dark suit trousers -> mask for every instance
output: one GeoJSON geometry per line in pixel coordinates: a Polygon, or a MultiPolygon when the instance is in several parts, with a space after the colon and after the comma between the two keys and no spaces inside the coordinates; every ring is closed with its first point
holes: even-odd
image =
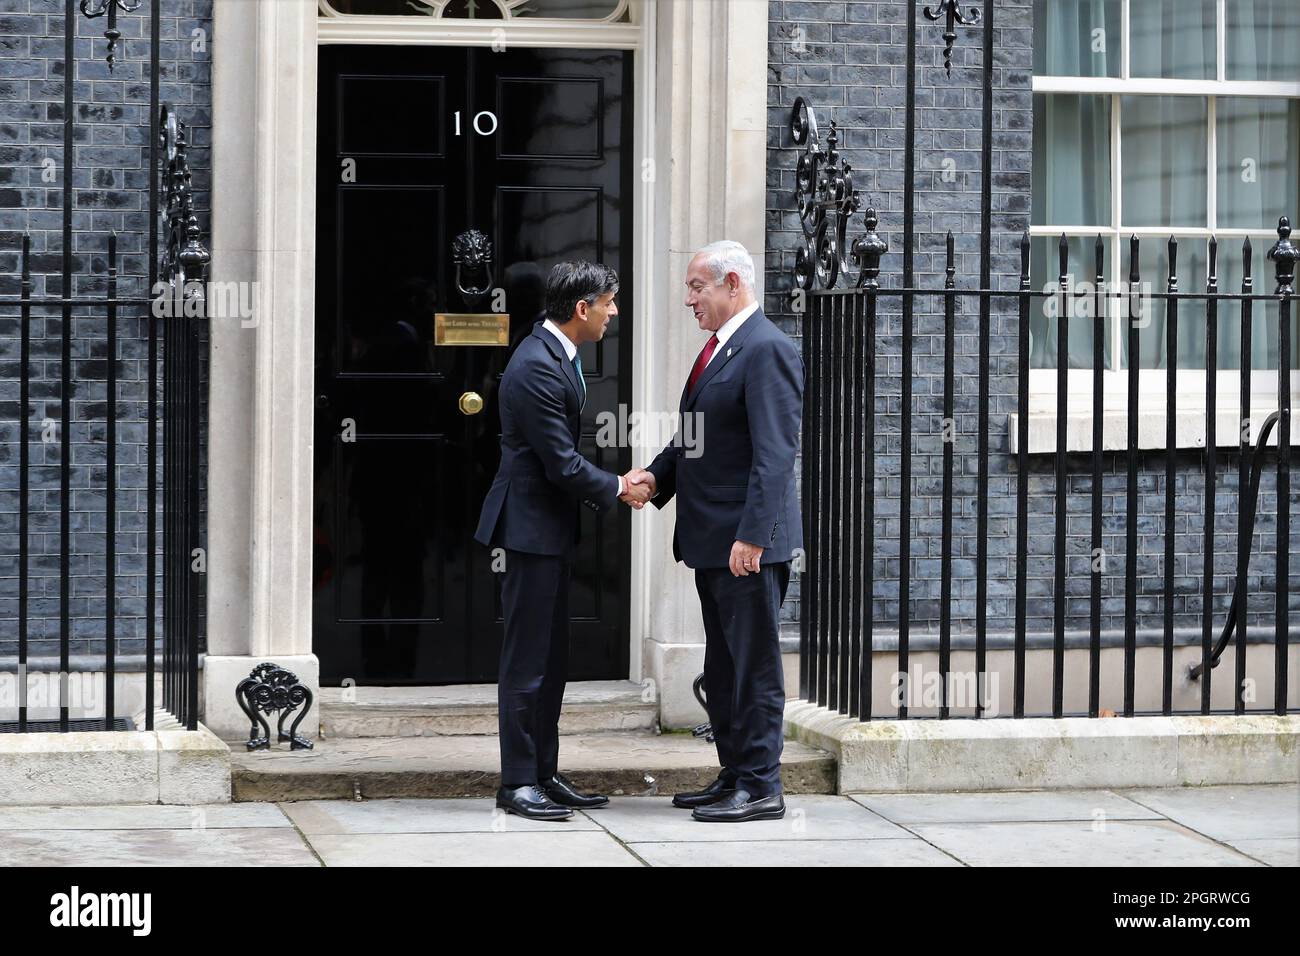
{"type": "Polygon", "coordinates": [[[735,577],[728,568],[696,570],[696,583],[702,607],[706,638],[704,674],[707,707],[724,776],[736,778],[736,786],[758,797],[781,793],[780,761],[783,745],[784,682],[779,640],[779,613],[789,581],[790,562],[763,565],[761,573],[735,577]]]}
{"type": "Polygon", "coordinates": [[[522,786],[555,776],[558,758],[558,726],[567,674],[569,639],[568,591],[571,565],[566,557],[529,554],[507,549],[502,593],[505,625],[498,680],[499,734],[503,786],[522,786]]]}

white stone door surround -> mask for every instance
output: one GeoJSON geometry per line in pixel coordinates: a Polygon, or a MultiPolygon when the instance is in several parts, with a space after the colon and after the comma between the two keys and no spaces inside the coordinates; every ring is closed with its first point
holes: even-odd
{"type": "MultiPolygon", "coordinates": [[[[204,723],[223,737],[238,738],[248,729],[234,702],[233,687],[259,660],[276,660],[317,690],[319,665],[312,651],[312,592],[316,67],[319,42],[401,42],[404,36],[372,25],[352,38],[331,25],[319,32],[316,0],[214,0],[212,281],[255,283],[253,318],[213,318],[209,452],[208,654],[204,665],[204,723]]],[[[765,0],[637,0],[635,128],[642,152],[641,187],[633,209],[638,306],[632,365],[634,410],[675,411],[680,388],[701,345],[699,331],[681,303],[684,268],[695,248],[720,237],[739,239],[753,252],[762,277],[765,202],[767,5],[765,0]]],[[[643,681],[661,702],[661,720],[671,727],[703,719],[689,689],[703,662],[703,632],[692,574],[671,559],[673,507],[644,511],[633,520],[629,640],[632,680],[643,681]]],[[[464,20],[432,42],[492,43],[489,29],[464,20]]],[[[528,36],[551,45],[574,45],[573,39],[548,41],[533,20],[528,36]]],[[[313,711],[301,730],[314,737],[319,725],[313,711]]]]}

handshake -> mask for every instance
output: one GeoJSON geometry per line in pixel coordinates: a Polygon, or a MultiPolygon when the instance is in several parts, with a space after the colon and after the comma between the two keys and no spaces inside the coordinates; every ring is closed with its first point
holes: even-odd
{"type": "Polygon", "coordinates": [[[656,494],[656,481],[654,475],[647,470],[634,468],[623,476],[624,486],[624,492],[619,499],[638,511],[656,494]]]}

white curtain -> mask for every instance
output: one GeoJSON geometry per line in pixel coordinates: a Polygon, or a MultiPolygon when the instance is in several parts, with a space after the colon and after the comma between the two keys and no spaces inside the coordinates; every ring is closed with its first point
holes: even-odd
{"type": "Polygon", "coordinates": [[[1300,10],[1295,0],[1228,0],[1226,16],[1226,79],[1231,80],[1250,80],[1293,82],[1300,80],[1300,10]]]}
{"type": "Polygon", "coordinates": [[[1034,0],[1034,73],[1040,75],[1105,77],[1119,77],[1122,58],[1121,0],[1034,0]]]}
{"type": "MultiPolygon", "coordinates": [[[[1132,47],[1129,70],[1131,76],[1192,79],[1214,79],[1216,75],[1216,0],[1131,0],[1129,34],[1132,47]]],[[[1238,0],[1229,0],[1230,6],[1238,0]]]]}

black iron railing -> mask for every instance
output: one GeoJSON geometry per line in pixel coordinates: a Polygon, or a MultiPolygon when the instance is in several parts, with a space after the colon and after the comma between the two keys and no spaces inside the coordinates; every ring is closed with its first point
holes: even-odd
{"type": "Polygon", "coordinates": [[[200,485],[203,413],[201,369],[205,367],[208,338],[205,284],[209,255],[200,240],[200,229],[194,208],[186,129],[169,108],[162,108],[159,133],[164,155],[166,241],[163,257],[163,287],[155,298],[155,311],[164,311],[162,351],[163,405],[163,542],[164,651],[163,674],[164,709],[194,730],[198,712],[198,678],[199,624],[202,614],[204,569],[206,565],[200,485]],[[160,297],[166,296],[169,308],[157,309],[160,297]]]}
{"type": "MultiPolygon", "coordinates": [[[[1059,288],[1036,292],[1030,284],[1030,236],[1021,235],[1018,289],[993,289],[991,205],[993,1],[965,16],[948,0],[924,11],[931,21],[946,17],[945,64],[950,58],[956,23],[981,23],[984,38],[979,288],[958,290],[954,236],[945,236],[943,287],[917,287],[915,262],[917,2],[908,2],[901,269],[895,286],[881,287],[882,258],[889,252],[876,211],[862,204],[833,122],[822,142],[814,112],[801,96],[794,103],[789,130],[799,151],[794,196],[806,238],[795,262],[794,312],[799,313],[808,385],[805,397],[801,492],[806,529],[802,600],[800,697],[865,721],[873,716],[873,653],[881,651],[882,622],[877,620],[875,566],[881,554],[897,555],[898,614],[888,635],[900,686],[910,681],[912,644],[911,581],[914,555],[939,558],[940,584],[937,636],[938,718],[951,717],[954,581],[954,552],[954,440],[943,438],[938,532],[913,520],[913,378],[924,369],[914,352],[917,297],[941,299],[943,320],[942,421],[955,423],[957,303],[973,299],[979,318],[961,332],[978,338],[973,637],[961,645],[974,651],[974,717],[986,716],[988,663],[991,321],[994,315],[1017,316],[1018,384],[1014,464],[1014,622],[1010,636],[1013,716],[1026,714],[1028,568],[1030,561],[1030,317],[1034,301],[1056,300],[1057,331],[1054,469],[1050,715],[1064,717],[1067,642],[1066,595],[1073,594],[1067,549],[1068,318],[1077,297],[1094,296],[1089,531],[1093,559],[1088,567],[1088,716],[1101,716],[1103,549],[1104,329],[1109,301],[1128,330],[1126,475],[1124,552],[1123,715],[1136,714],[1139,484],[1139,316],[1155,300],[1167,308],[1165,507],[1159,714],[1175,713],[1175,535],[1178,446],[1176,431],[1178,304],[1203,302],[1206,313],[1206,415],[1199,662],[1180,677],[1201,683],[1198,713],[1211,713],[1211,676],[1231,634],[1235,632],[1234,713],[1247,713],[1247,586],[1260,475],[1266,464],[1276,471],[1276,539],[1271,712],[1288,713],[1291,327],[1297,250],[1288,219],[1281,219],[1269,257],[1276,266],[1273,292],[1255,292],[1249,239],[1242,248],[1244,279],[1240,293],[1218,290],[1216,240],[1209,239],[1206,290],[1179,291],[1176,239],[1169,239],[1165,289],[1140,300],[1139,240],[1131,239],[1129,291],[1118,295],[1105,291],[1102,239],[1097,238],[1096,290],[1078,291],[1073,287],[1066,238],[1059,242],[1059,288]],[[1241,317],[1240,409],[1243,422],[1251,420],[1251,329],[1255,302],[1276,303],[1278,366],[1277,408],[1257,437],[1243,426],[1239,442],[1240,470],[1234,503],[1216,489],[1216,355],[1220,312],[1241,317]],[[1214,642],[1216,518],[1234,504],[1237,512],[1236,577],[1229,624],[1214,642]],[[880,426],[878,378],[884,368],[898,369],[900,400],[887,435],[880,426]],[[894,435],[894,421],[901,439],[896,485],[877,481],[878,438],[894,435]],[[877,347],[885,309],[901,317],[896,353],[877,347]],[[880,535],[877,515],[884,502],[897,505],[897,535],[880,535]],[[849,241],[849,222],[864,211],[866,232],[849,241]],[[835,288],[852,268],[858,272],[852,287],[835,288]],[[1276,451],[1264,447],[1276,421],[1276,451]]],[[[914,696],[904,685],[892,712],[905,719],[914,696]]]]}
{"type": "MultiPolygon", "coordinates": [[[[143,729],[154,729],[156,709],[164,711],[186,728],[196,729],[203,532],[199,482],[202,433],[200,373],[207,343],[203,284],[207,260],[194,210],[184,125],[160,101],[160,0],[150,0],[150,122],[156,124],[149,149],[148,295],[119,295],[120,265],[117,233],[91,238],[74,229],[74,82],[64,82],[63,118],[61,282],[58,295],[34,295],[33,267],[46,261],[33,256],[29,233],[21,238],[19,296],[0,296],[0,310],[18,316],[19,360],[17,529],[16,722],[0,715],[0,730],[120,730],[130,726],[117,711],[114,680],[119,662],[117,565],[124,532],[119,523],[118,427],[123,421],[118,366],[124,355],[118,340],[123,321],[142,321],[148,341],[143,384],[147,397],[145,468],[143,729]],[[103,589],[97,595],[81,580],[76,597],[103,600],[103,716],[72,718],[66,678],[73,666],[72,429],[96,421],[85,414],[74,422],[72,396],[79,381],[73,359],[73,317],[84,323],[97,321],[105,358],[103,509],[104,524],[103,589]],[[42,426],[33,415],[32,329],[48,315],[61,320],[58,372],[58,595],[59,713],[58,722],[29,719],[28,692],[32,621],[33,466],[32,449],[42,426]],[[103,294],[76,294],[74,250],[104,249],[107,267],[103,294]],[[163,702],[155,704],[159,623],[161,627],[163,702]],[[159,555],[162,559],[162,606],[158,608],[159,555]],[[159,541],[158,512],[163,515],[159,541]]],[[[121,0],[81,1],[80,12],[92,18],[107,13],[110,68],[118,37],[116,10],[132,12],[142,4],[121,0]]],[[[64,0],[65,77],[74,77],[78,0],[64,0]]],[[[99,666],[80,657],[79,670],[98,671],[99,666]]],[[[42,387],[51,385],[51,363],[46,361],[42,387]]]]}

